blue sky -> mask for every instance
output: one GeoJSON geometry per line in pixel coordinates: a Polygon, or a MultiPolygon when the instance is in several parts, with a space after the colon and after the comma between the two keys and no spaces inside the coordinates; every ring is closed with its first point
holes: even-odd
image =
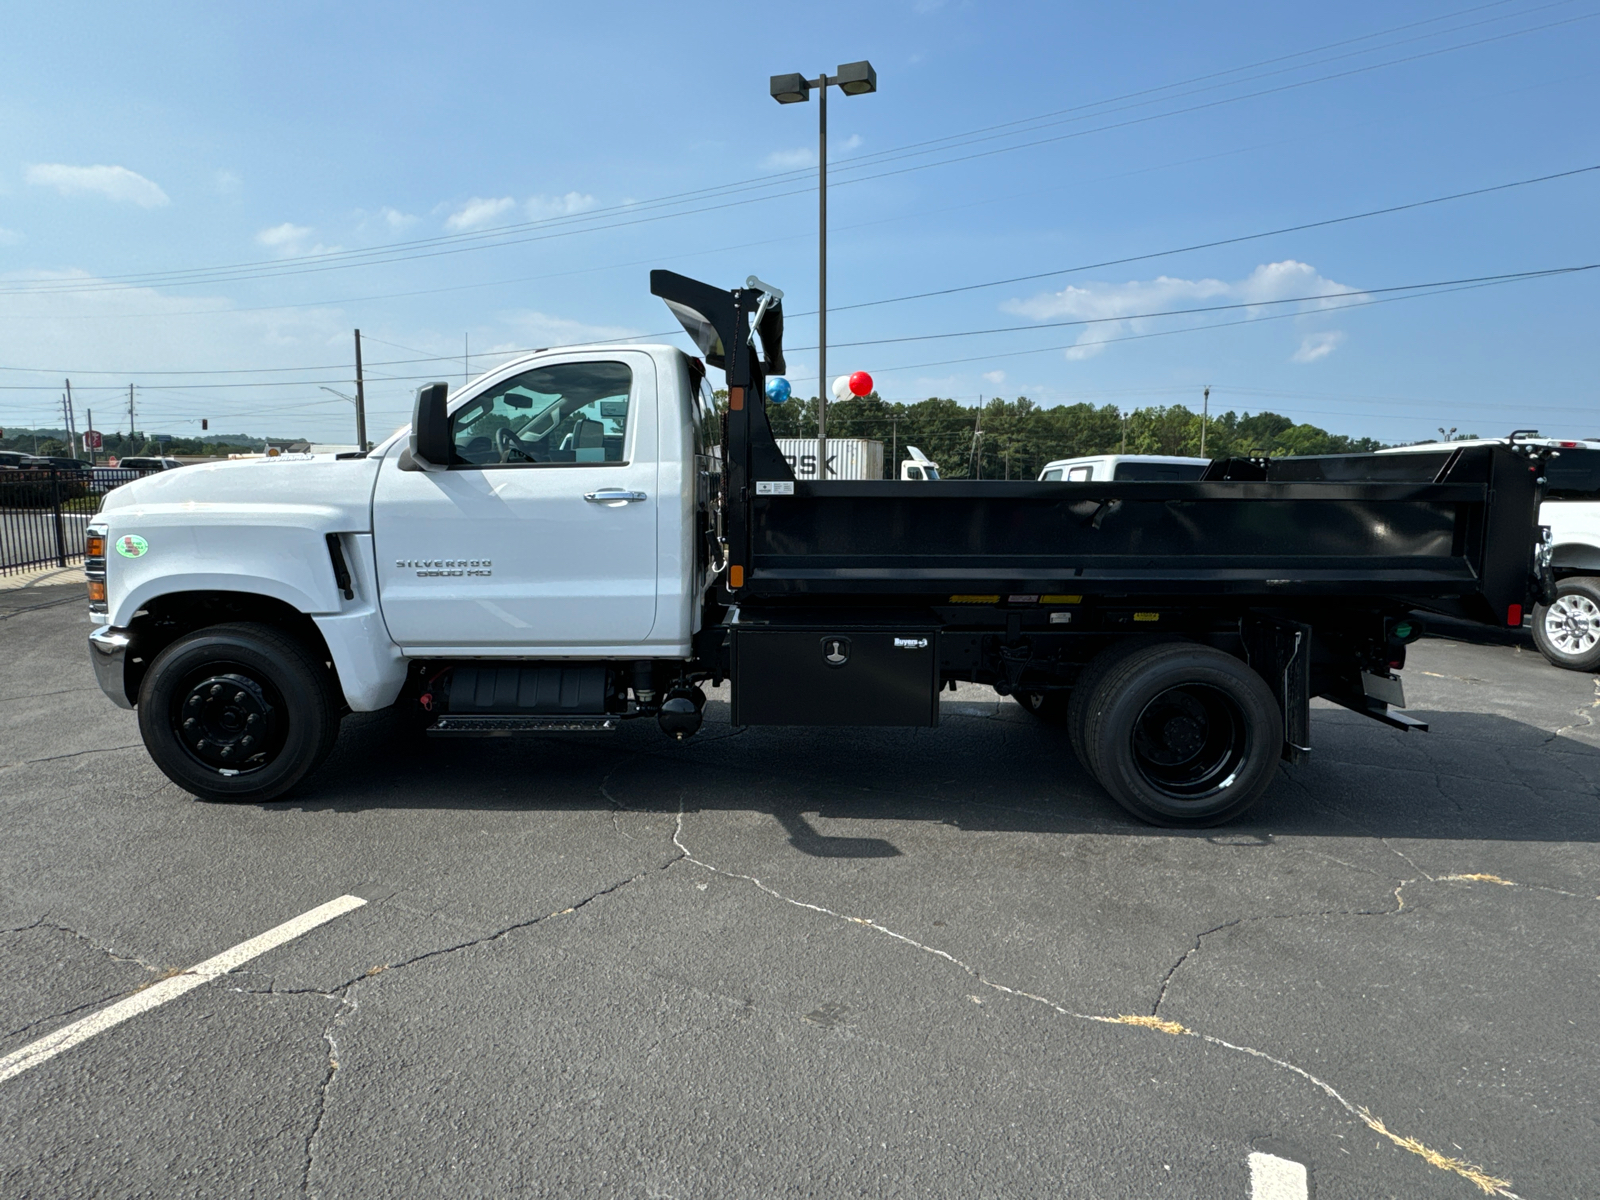
{"type": "MultiPolygon", "coordinates": [[[[461,381],[464,338],[474,375],[515,349],[668,330],[672,322],[646,285],[652,264],[731,285],[753,272],[785,289],[793,315],[816,309],[816,104],[780,106],[767,97],[768,75],[871,59],[880,92],[830,101],[830,374],[865,368],[888,399],[1029,395],[1040,403],[1195,404],[1209,382],[1213,407],[1277,411],[1341,432],[1412,442],[1445,428],[1599,436],[1600,270],[1414,295],[1373,290],[1599,263],[1600,170],[1378,217],[1183,253],[1160,252],[1600,165],[1597,0],[1302,5],[854,3],[796,5],[501,4],[39,5],[12,8],[0,61],[0,426],[53,423],[63,376],[104,429],[126,424],[126,384],[136,382],[140,428],[191,436],[199,427],[353,441],[349,389],[352,327],[366,334],[370,428],[379,435],[406,420],[412,389],[427,377],[461,381]],[[889,304],[846,306],[1149,255],[1140,261],[889,304]],[[1226,305],[1233,309],[1160,318],[1140,314],[1226,305]],[[894,341],[1002,327],[1007,333],[894,341]]],[[[795,388],[815,390],[815,317],[789,320],[795,388]]]]}

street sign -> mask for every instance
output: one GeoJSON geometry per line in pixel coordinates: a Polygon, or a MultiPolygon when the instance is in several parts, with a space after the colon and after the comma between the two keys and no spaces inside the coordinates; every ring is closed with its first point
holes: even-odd
{"type": "Polygon", "coordinates": [[[93,450],[99,450],[103,448],[103,436],[101,432],[93,430],[88,430],[83,435],[83,444],[85,448],[93,450]]]}

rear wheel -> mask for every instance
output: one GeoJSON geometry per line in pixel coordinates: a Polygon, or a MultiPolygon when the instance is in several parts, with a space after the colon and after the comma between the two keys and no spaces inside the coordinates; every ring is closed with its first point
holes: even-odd
{"type": "Polygon", "coordinates": [[[1282,717],[1275,698],[1263,680],[1244,663],[1219,650],[1187,642],[1143,646],[1117,660],[1095,680],[1095,694],[1084,706],[1082,734],[1085,765],[1119,804],[1141,819],[1156,825],[1201,827],[1227,822],[1253,805],[1273,779],[1282,748],[1282,717]]]}
{"type": "Polygon", "coordinates": [[[1600,667],[1600,579],[1589,577],[1569,577],[1558,582],[1556,598],[1550,605],[1536,605],[1532,617],[1533,633],[1536,644],[1547,659],[1556,666],[1579,671],[1592,671],[1600,667]]]}
{"type": "Polygon", "coordinates": [[[325,669],[299,642],[266,625],[242,623],[211,626],[180,638],[160,652],[141,683],[138,711],[141,735],[155,763],[174,783],[195,795],[219,801],[264,802],[287,793],[326,759],[338,735],[339,707],[325,669]]]}

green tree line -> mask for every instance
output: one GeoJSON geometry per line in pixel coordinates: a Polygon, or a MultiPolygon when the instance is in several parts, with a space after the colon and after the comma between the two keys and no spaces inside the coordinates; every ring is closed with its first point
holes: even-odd
{"type": "MultiPolygon", "coordinates": [[[[194,456],[226,457],[229,453],[260,450],[267,444],[266,440],[245,435],[221,434],[211,438],[175,438],[159,441],[142,432],[133,434],[104,432],[102,448],[96,457],[103,462],[108,456],[194,456]]],[[[0,449],[47,456],[73,457],[65,429],[19,429],[6,428],[0,440],[0,449]]],[[[272,439],[274,445],[300,439],[272,439]]],[[[76,456],[87,459],[87,453],[80,450],[76,456]]]]}
{"type": "MultiPolygon", "coordinates": [[[[946,478],[973,478],[981,472],[983,478],[1033,479],[1052,460],[1111,453],[1201,456],[1201,415],[1181,405],[1146,407],[1123,412],[1113,405],[1068,404],[1044,407],[1023,396],[1014,400],[992,399],[979,408],[936,397],[910,404],[885,401],[876,394],[828,404],[829,438],[868,438],[884,442],[886,475],[897,478],[907,445],[914,445],[937,463],[946,478]]],[[[1204,457],[1215,458],[1265,452],[1275,457],[1375,451],[1385,445],[1376,439],[1346,437],[1270,412],[1240,414],[1230,410],[1206,420],[1204,457]]],[[[796,399],[766,408],[776,437],[816,437],[816,398],[796,399]]]]}

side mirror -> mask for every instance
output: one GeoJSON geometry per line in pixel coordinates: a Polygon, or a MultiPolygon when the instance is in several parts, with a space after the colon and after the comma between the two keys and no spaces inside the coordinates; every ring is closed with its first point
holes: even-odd
{"type": "Polygon", "coordinates": [[[420,463],[440,469],[448,467],[451,459],[451,449],[447,411],[448,385],[442,382],[425,385],[417,390],[409,448],[411,457],[420,463]]]}

